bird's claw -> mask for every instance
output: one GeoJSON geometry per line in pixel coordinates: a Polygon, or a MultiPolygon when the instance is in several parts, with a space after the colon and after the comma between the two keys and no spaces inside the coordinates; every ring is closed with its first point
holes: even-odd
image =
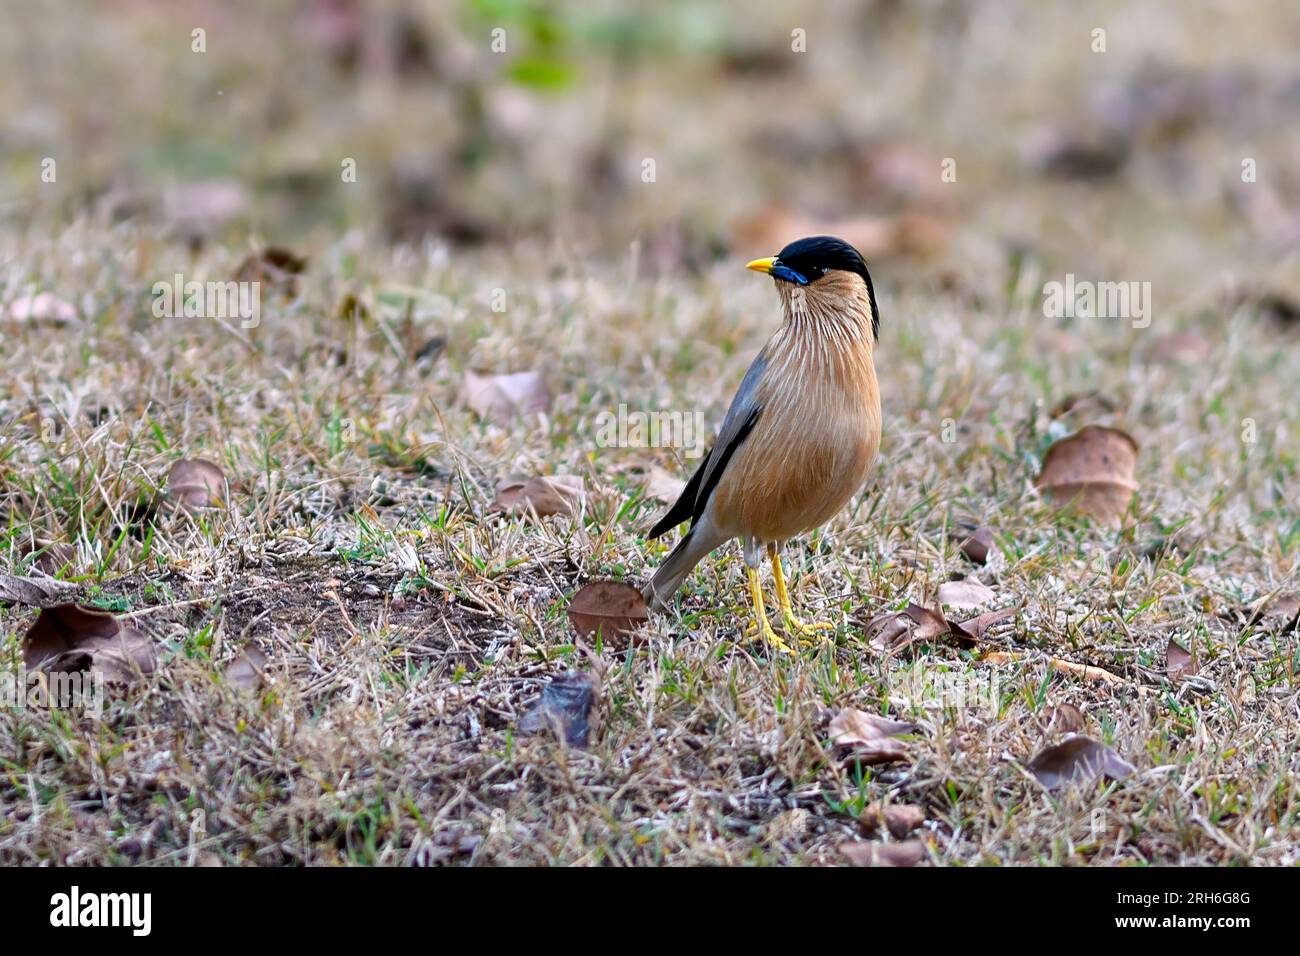
{"type": "Polygon", "coordinates": [[[777,632],[765,620],[761,623],[752,620],[746,629],[746,636],[751,639],[760,638],[780,653],[791,655],[796,653],[777,632]]]}
{"type": "Polygon", "coordinates": [[[801,644],[806,647],[812,647],[827,640],[825,632],[836,630],[834,625],[825,621],[815,621],[811,623],[805,623],[798,620],[792,613],[786,612],[783,615],[786,630],[799,636],[801,644]]]}

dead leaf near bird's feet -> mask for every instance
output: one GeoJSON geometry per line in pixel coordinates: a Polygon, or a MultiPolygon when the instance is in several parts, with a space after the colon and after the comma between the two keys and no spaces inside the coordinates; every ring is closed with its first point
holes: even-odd
{"type": "Polygon", "coordinates": [[[599,639],[606,643],[620,643],[648,620],[648,609],[640,591],[632,585],[623,582],[597,581],[580,588],[574,596],[567,610],[569,620],[574,629],[582,638],[593,641],[599,639]]]}
{"type": "MultiPolygon", "coordinates": [[[[926,644],[949,635],[961,645],[971,647],[982,641],[986,632],[994,625],[1015,618],[1024,605],[1023,601],[1010,607],[985,613],[963,621],[955,621],[940,610],[912,602],[901,612],[887,612],[871,618],[864,629],[870,648],[879,653],[899,653],[914,644],[926,644]]],[[[968,607],[977,596],[982,600],[992,600],[993,592],[981,584],[977,590],[967,581],[947,582],[960,587],[946,591],[947,596],[959,606],[968,607]]],[[[941,585],[939,591],[941,603],[947,585],[941,585]]]]}

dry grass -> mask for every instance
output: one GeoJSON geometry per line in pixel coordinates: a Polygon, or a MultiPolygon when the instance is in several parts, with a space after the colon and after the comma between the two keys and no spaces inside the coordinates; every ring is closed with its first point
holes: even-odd
{"type": "MultiPolygon", "coordinates": [[[[1,303],[37,284],[74,301],[82,316],[70,325],[4,322],[0,365],[0,571],[28,572],[27,544],[70,543],[82,601],[133,615],[165,652],[159,674],[112,695],[103,718],[34,710],[0,713],[0,858],[8,863],[780,863],[834,863],[872,801],[922,806],[927,857],[936,864],[1296,864],[1300,805],[1296,636],[1233,613],[1273,591],[1298,590],[1297,332],[1233,297],[1235,289],[1287,289],[1296,256],[1217,188],[1233,179],[1242,135],[1261,156],[1294,156],[1292,129],[1240,117],[1156,150],[1147,143],[1121,178],[1098,186],[1042,179],[957,105],[929,148],[957,154],[968,193],[941,209],[953,236],[937,259],[900,254],[873,265],[881,295],[884,441],[876,478],[834,524],[786,552],[798,604],[837,624],[832,640],[797,657],[773,657],[743,637],[743,567],[736,552],[720,552],[687,582],[678,614],[655,620],[625,648],[576,643],[563,611],[576,586],[595,578],[644,579],[666,550],[641,538],[660,506],[640,492],[652,465],[687,473],[669,449],[597,448],[595,414],[607,409],[699,411],[714,424],[778,313],[770,284],[740,268],[749,248],[632,269],[621,244],[541,238],[454,251],[443,243],[393,244],[373,229],[313,231],[300,241],[311,262],[295,299],[268,298],[259,328],[151,316],[148,289],[161,278],[232,275],[246,242],[221,235],[196,252],[149,227],[86,214],[47,228],[11,215],[0,230],[1,303]],[[1032,487],[1049,442],[1088,422],[1118,423],[1141,443],[1136,502],[1118,530],[1057,518],[1032,487]],[[991,664],[945,640],[891,657],[867,648],[866,621],[971,573],[1024,613],[987,636],[991,648],[1028,654],[1020,663],[991,664]],[[1088,729],[1138,768],[1128,781],[1059,796],[1043,792],[1022,765],[1060,732],[1050,717],[1062,702],[1082,708],[1088,729]],[[1156,308],[1150,329],[1114,319],[1044,320],[1042,285],[1070,271],[1088,278],[1152,281],[1156,308]],[[586,752],[511,731],[548,679],[573,668],[598,675],[597,727],[586,752]],[[543,370],[556,399],[543,419],[486,424],[465,407],[459,383],[464,369],[543,370]],[[837,758],[827,742],[827,716],[843,705],[914,721],[910,761],[866,769],[837,758]],[[491,512],[494,480],[511,472],[582,475],[589,491],[581,518],[534,521],[491,512]],[[219,461],[233,485],[228,507],[198,514],[144,509],[180,457],[219,461]],[[224,668],[250,642],[267,653],[270,684],[251,694],[223,679],[224,668]],[[973,567],[958,547],[972,524],[994,528],[998,547],[987,568],[973,567]],[[1173,684],[1162,673],[1171,636],[1193,649],[1200,674],[1173,684]],[[1090,682],[1049,670],[1048,656],[1107,668],[1123,682],[1090,682]],[[1183,155],[1231,163],[1191,185],[1173,173],[1183,155]],[[345,322],[337,304],[355,290],[371,316],[345,322]],[[507,290],[507,312],[490,310],[495,288],[507,290]],[[1053,417],[1067,395],[1083,402],[1053,417]]],[[[1027,48],[1021,74],[1042,84],[1007,83],[997,56],[960,95],[990,97],[1005,121],[1077,80],[1027,48]]],[[[742,146],[688,195],[669,183],[670,219],[695,196],[707,224],[772,192],[757,175],[726,191],[745,164],[742,146]]],[[[16,669],[31,609],[0,609],[0,656],[16,669]]],[[[813,66],[802,80],[834,102],[837,74],[813,66]]],[[[1259,39],[1252,25],[1218,35],[1229,55],[1259,39]]],[[[686,135],[664,147],[687,169],[702,146],[686,135]]],[[[1194,39],[1175,34],[1179,55],[1212,73],[1194,39]]],[[[738,103],[744,85],[719,80],[714,105],[738,103]]],[[[644,106],[643,118],[689,97],[675,88],[644,106]]],[[[754,111],[743,131],[758,136],[775,118],[754,111]]]]}

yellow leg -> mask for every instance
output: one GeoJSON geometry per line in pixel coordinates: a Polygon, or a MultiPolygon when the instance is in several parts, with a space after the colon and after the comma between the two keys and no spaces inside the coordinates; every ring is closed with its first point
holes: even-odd
{"type": "MultiPolygon", "coordinates": [[[[768,544],[768,552],[773,567],[776,591],[786,629],[809,638],[821,631],[833,630],[834,626],[828,622],[818,621],[811,624],[804,624],[795,617],[786,584],[778,548],[775,544],[768,544]]],[[[812,642],[804,641],[806,645],[812,642]]]]}
{"type": "Polygon", "coordinates": [[[750,626],[747,632],[761,637],[773,647],[783,653],[790,654],[794,652],[771,627],[767,618],[758,569],[753,567],[747,569],[755,620],[750,626]]]}

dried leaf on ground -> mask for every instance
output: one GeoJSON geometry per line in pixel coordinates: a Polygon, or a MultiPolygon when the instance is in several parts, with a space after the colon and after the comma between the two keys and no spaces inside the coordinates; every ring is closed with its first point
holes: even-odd
{"type": "Polygon", "coordinates": [[[0,605],[16,604],[41,608],[50,607],[66,603],[71,593],[76,591],[76,585],[45,576],[21,576],[0,574],[0,605]]]}
{"type": "Polygon", "coordinates": [[[1054,708],[1049,725],[1049,729],[1062,733],[1076,733],[1083,730],[1086,722],[1083,712],[1075,705],[1068,703],[1061,703],[1054,708]]]}
{"type": "Polygon", "coordinates": [[[891,720],[853,708],[844,707],[832,718],[828,727],[828,732],[834,745],[865,765],[909,759],[906,741],[898,739],[898,735],[911,734],[916,728],[911,724],[891,720]]]}
{"type": "Polygon", "coordinates": [[[481,374],[468,370],[464,373],[462,390],[466,404],[480,417],[500,425],[508,425],[518,416],[545,412],[550,407],[552,396],[540,372],[532,371],[496,375],[481,374]]]}
{"type": "Polygon", "coordinates": [[[265,679],[266,655],[254,645],[248,644],[236,658],[227,665],[224,674],[227,683],[243,689],[256,689],[265,679]]]}
{"type": "Polygon", "coordinates": [[[848,841],[840,845],[840,850],[853,866],[900,867],[909,867],[917,865],[927,857],[926,844],[920,839],[887,844],[864,841],[848,841]]]}
{"type": "Polygon", "coordinates": [[[858,823],[865,832],[875,831],[883,825],[895,839],[902,839],[922,824],[926,818],[925,812],[921,807],[907,804],[894,804],[884,805],[879,801],[874,801],[868,805],[858,817],[858,823]]]}
{"type": "Polygon", "coordinates": [[[985,584],[973,578],[946,582],[940,585],[937,591],[938,604],[957,610],[971,610],[983,607],[995,599],[995,592],[985,584]]]}
{"type": "Polygon", "coordinates": [[[903,612],[890,612],[876,616],[868,622],[865,631],[872,649],[882,653],[899,651],[914,643],[929,641],[949,632],[950,628],[945,617],[939,612],[914,603],[910,603],[903,612]]]}
{"type": "Polygon", "coordinates": [[[1047,790],[1059,790],[1075,784],[1085,788],[1090,786],[1100,777],[1116,780],[1127,779],[1134,771],[1134,767],[1101,742],[1087,736],[1080,735],[1070,737],[1060,743],[1043,749],[1029,761],[1026,767],[1047,790]]]}
{"type": "Polygon", "coordinates": [[[527,477],[511,476],[498,483],[492,509],[513,514],[535,513],[539,517],[558,515],[574,516],[580,511],[585,495],[584,483],[582,477],[569,475],[527,477]]]}
{"type": "Polygon", "coordinates": [[[974,531],[961,545],[962,552],[968,559],[977,564],[982,565],[987,564],[988,556],[994,545],[994,540],[992,530],[984,525],[974,531]]]}
{"type": "Polygon", "coordinates": [[[1015,617],[1025,605],[1024,600],[1016,605],[1000,610],[987,612],[974,618],[961,622],[950,622],[953,634],[963,643],[973,645],[982,640],[985,633],[992,625],[1015,617]]]}
{"type": "Polygon", "coordinates": [[[168,473],[166,490],[169,497],[179,502],[188,509],[199,509],[221,505],[226,500],[226,483],[224,474],[219,466],[201,459],[183,459],[174,463],[168,473]]]}
{"type": "Polygon", "coordinates": [[[624,638],[648,619],[648,609],[640,591],[632,585],[622,582],[600,581],[586,585],[575,594],[567,610],[570,622],[579,635],[586,639],[594,639],[599,634],[606,643],[624,638]]]}
{"type": "Polygon", "coordinates": [[[1167,666],[1167,674],[1171,681],[1196,674],[1199,669],[1191,653],[1171,637],[1168,642],[1166,650],[1167,666]]]}
{"type": "Polygon", "coordinates": [[[1070,506],[1100,522],[1116,524],[1127,509],[1138,487],[1135,476],[1138,445],[1130,435],[1118,429],[1089,424],[1076,433],[1054,442],[1045,455],[1036,485],[1061,506],[1070,506]]]}
{"type": "Polygon", "coordinates": [[[123,625],[113,614],[73,604],[64,604],[43,609],[24,637],[24,664],[30,669],[44,669],[48,671],[85,670],[102,673],[107,682],[132,683],[141,675],[152,673],[157,664],[152,640],[144,633],[129,625],[123,625]]]}
{"type": "Polygon", "coordinates": [[[77,559],[77,550],[67,543],[55,543],[41,546],[30,542],[25,542],[19,549],[24,558],[31,557],[31,568],[53,577],[67,568],[75,566],[77,559]]]}
{"type": "Polygon", "coordinates": [[[518,729],[521,733],[533,734],[549,729],[572,747],[587,747],[590,731],[590,716],[595,700],[595,686],[590,675],[582,672],[572,672],[552,680],[544,689],[538,701],[519,721],[518,729]]]}
{"type": "Polygon", "coordinates": [[[1266,596],[1254,602],[1245,609],[1244,616],[1247,626],[1259,626],[1272,632],[1285,633],[1300,627],[1300,593],[1280,593],[1266,596]]]}
{"type": "MultiPolygon", "coordinates": [[[[961,644],[969,646],[979,642],[990,626],[1016,616],[1025,603],[1021,602],[1015,606],[986,613],[970,620],[957,622],[938,611],[912,602],[903,612],[890,612],[876,616],[867,623],[865,630],[871,649],[881,653],[898,652],[915,643],[923,643],[950,634],[961,644]]],[[[965,598],[966,592],[953,595],[960,600],[965,598]]]]}

